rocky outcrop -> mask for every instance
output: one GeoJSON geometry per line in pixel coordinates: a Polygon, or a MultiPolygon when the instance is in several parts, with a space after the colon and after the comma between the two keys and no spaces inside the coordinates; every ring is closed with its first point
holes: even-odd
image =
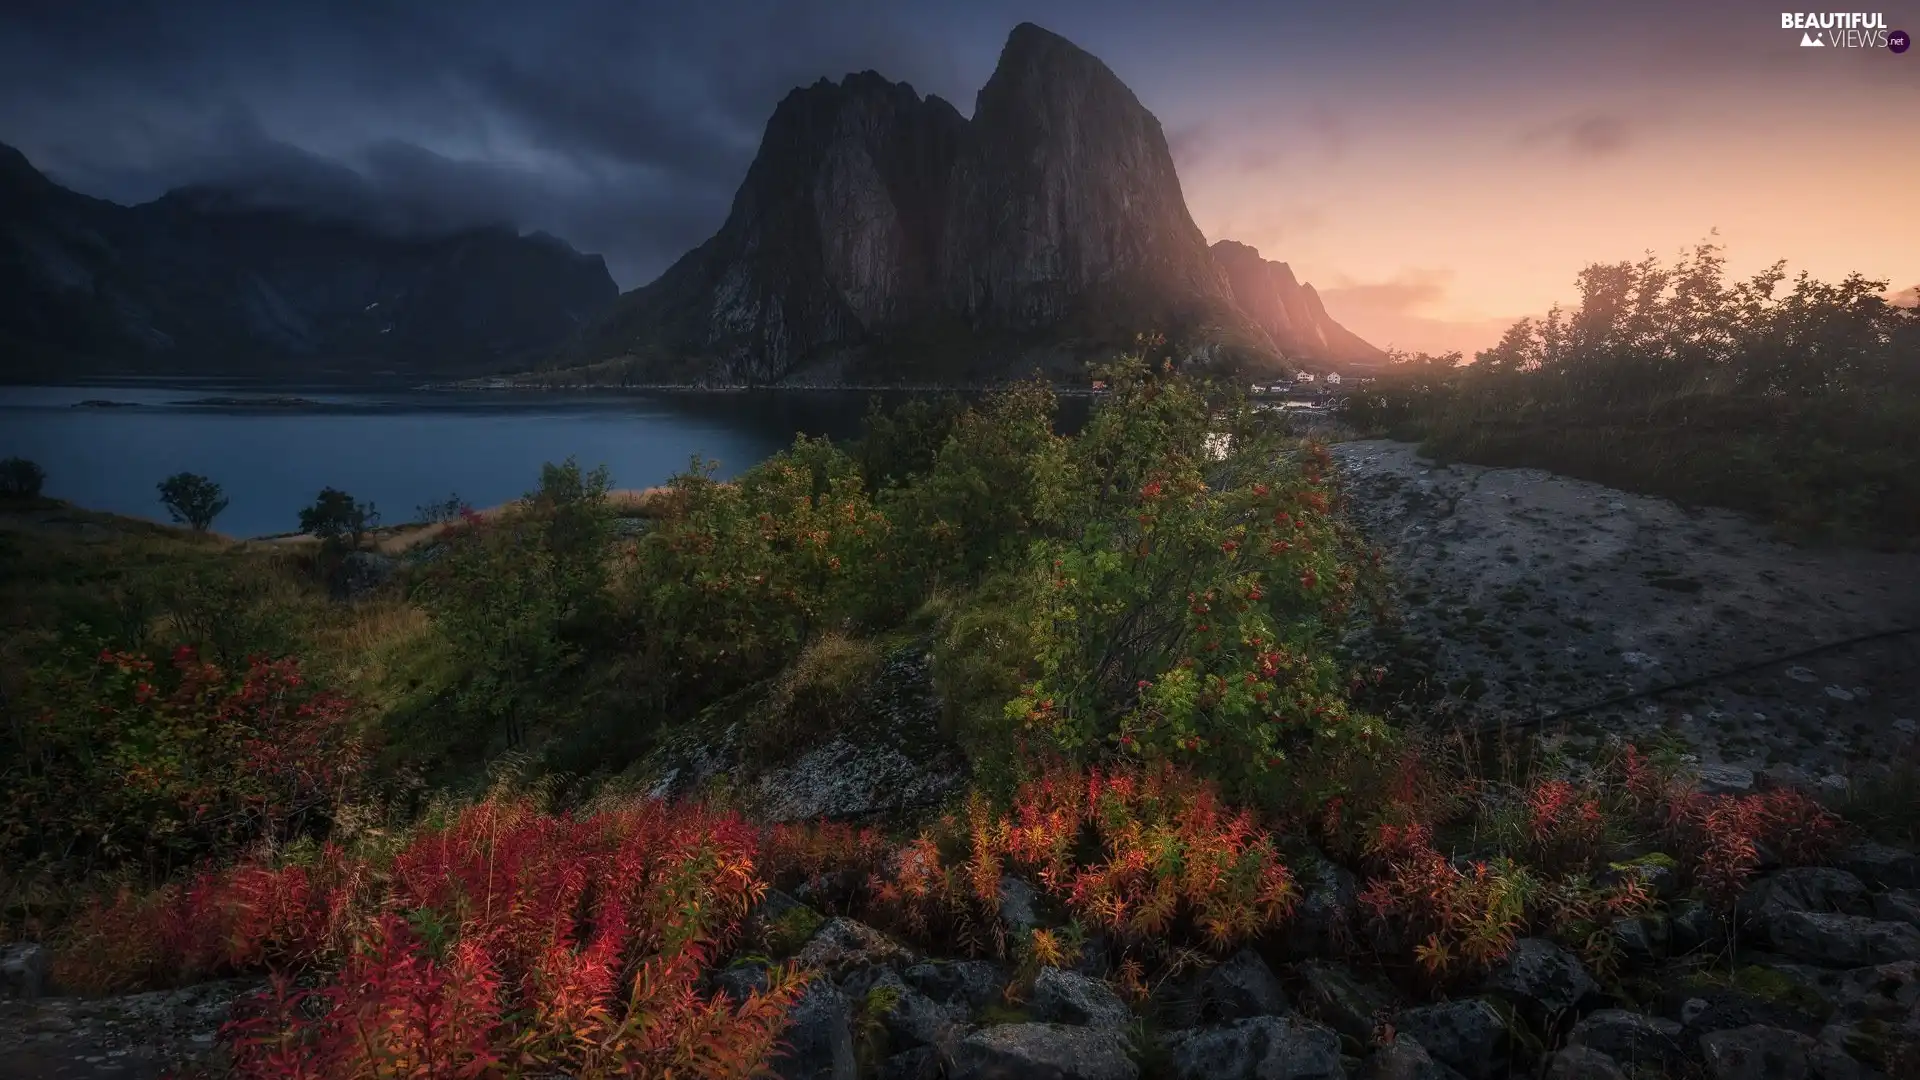
{"type": "Polygon", "coordinates": [[[1257,249],[1235,241],[1220,240],[1211,247],[1212,256],[1226,276],[1236,305],[1264,332],[1280,354],[1288,358],[1329,363],[1358,364],[1385,363],[1385,354],[1333,320],[1312,285],[1299,282],[1287,263],[1264,260],[1257,249]]]}
{"type": "Polygon", "coordinates": [[[410,236],[254,200],[241,190],[184,189],[131,208],[79,195],[47,180],[16,149],[0,149],[0,377],[31,378],[104,373],[358,374],[397,371],[452,375],[514,370],[546,354],[604,311],[619,293],[600,256],[582,255],[555,238],[498,227],[410,236]]]}
{"type": "MultiPolygon", "coordinates": [[[[651,283],[627,295],[561,359],[576,364],[624,357],[638,381],[738,384],[978,380],[1029,373],[1032,363],[1078,372],[1079,358],[1130,344],[1138,331],[1163,331],[1185,355],[1230,364],[1273,364],[1282,348],[1237,303],[1227,276],[1188,212],[1164,133],[1156,119],[1101,61],[1047,30],[1024,23],[1013,30],[969,121],[946,102],[869,71],[794,91],[779,104],[722,229],[651,283]]],[[[1288,340],[1288,351],[1364,352],[1325,315],[1310,287],[1295,287],[1289,295],[1314,337],[1288,340]]]]}

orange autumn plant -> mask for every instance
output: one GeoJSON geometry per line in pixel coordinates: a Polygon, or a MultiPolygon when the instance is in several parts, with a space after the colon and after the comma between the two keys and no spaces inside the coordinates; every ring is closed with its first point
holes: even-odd
{"type": "Polygon", "coordinates": [[[1054,767],[1018,788],[1010,812],[994,813],[981,798],[971,800],[964,821],[955,815],[902,850],[889,874],[876,875],[870,889],[878,906],[911,932],[927,933],[937,925],[991,923],[982,916],[998,911],[1001,874],[1010,869],[1028,872],[1045,891],[1081,920],[1115,936],[1123,945],[1191,933],[1216,951],[1232,947],[1282,923],[1298,900],[1294,878],[1280,860],[1270,835],[1259,829],[1251,813],[1226,807],[1214,784],[1165,762],[1109,770],[1054,767]]]}
{"type": "Polygon", "coordinates": [[[756,863],[760,837],[744,820],[696,807],[637,800],[583,817],[545,814],[524,803],[497,799],[464,808],[444,824],[420,829],[379,875],[345,855],[330,851],[315,869],[244,864],[142,902],[126,901],[94,913],[94,939],[115,928],[144,941],[151,961],[184,975],[267,969],[272,975],[271,992],[249,1004],[228,1029],[236,1070],[241,1077],[484,1076],[558,1070],[572,1076],[747,1077],[771,1057],[806,977],[791,969],[774,972],[767,989],[737,1003],[701,990],[710,962],[733,943],[743,917],[764,891],[756,863]]]}

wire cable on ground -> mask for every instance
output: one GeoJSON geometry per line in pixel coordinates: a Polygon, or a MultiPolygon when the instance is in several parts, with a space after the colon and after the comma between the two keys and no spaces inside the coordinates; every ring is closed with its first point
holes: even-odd
{"type": "Polygon", "coordinates": [[[1474,733],[1478,735],[1539,727],[1559,719],[1701,685],[1834,650],[1878,640],[1920,632],[1920,626],[1906,626],[1877,631],[1825,643],[1711,674],[1631,692],[1587,704],[1566,707],[1550,713],[1476,726],[1474,733]]]}

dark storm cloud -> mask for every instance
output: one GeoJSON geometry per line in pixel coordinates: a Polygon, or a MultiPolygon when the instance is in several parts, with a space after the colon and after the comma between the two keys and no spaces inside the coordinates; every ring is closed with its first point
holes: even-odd
{"type": "Polygon", "coordinates": [[[902,25],[880,3],[756,3],[745,0],[676,4],[608,0],[472,1],[366,0],[344,5],[312,0],[136,0],[122,3],[28,0],[0,15],[0,135],[57,179],[93,194],[130,203],[187,183],[238,186],[268,200],[317,206],[393,228],[442,228],[503,221],[559,234],[585,250],[602,252],[625,287],[641,283],[718,227],[775,103],[794,86],[868,67],[955,98],[961,82],[939,36],[902,25]]]}

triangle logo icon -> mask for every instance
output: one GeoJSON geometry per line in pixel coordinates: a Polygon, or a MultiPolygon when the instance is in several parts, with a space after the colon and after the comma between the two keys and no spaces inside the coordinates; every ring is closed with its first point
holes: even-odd
{"type": "Polygon", "coordinates": [[[1803,33],[1803,38],[1801,44],[1802,47],[1824,47],[1824,42],[1808,33],[1803,33]]]}

